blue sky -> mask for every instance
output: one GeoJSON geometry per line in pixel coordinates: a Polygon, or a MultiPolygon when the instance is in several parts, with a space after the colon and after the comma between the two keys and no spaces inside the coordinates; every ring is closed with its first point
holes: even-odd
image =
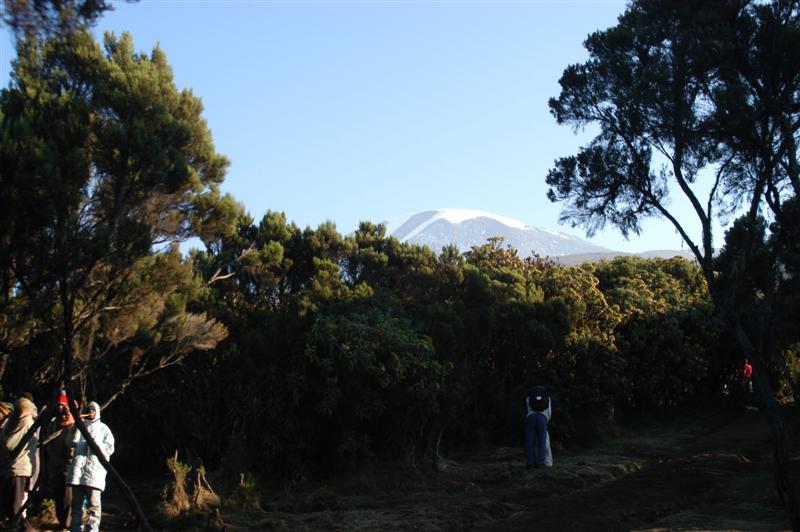
{"type": "MultiPolygon", "coordinates": [[[[282,211],[301,228],[332,220],[342,234],[354,230],[361,219],[378,222],[409,212],[446,207],[485,210],[515,218],[532,225],[583,236],[581,230],[558,225],[559,206],[548,202],[544,179],[555,158],[574,153],[590,137],[554,123],[546,101],[559,93],[558,79],[566,65],[587,59],[581,42],[590,32],[612,26],[626,5],[621,1],[523,1],[371,0],[331,1],[144,0],[133,4],[119,3],[102,18],[95,31],[130,31],[138,49],[148,51],[159,42],[173,68],[177,87],[190,89],[204,101],[206,117],[218,151],[233,161],[222,190],[231,193],[258,220],[268,210],[282,211]]],[[[681,249],[680,238],[666,222],[651,221],[644,224],[644,234],[626,241],[611,227],[598,234],[592,241],[617,250],[681,249]]],[[[8,84],[12,47],[7,32],[1,37],[0,82],[8,84]]]]}

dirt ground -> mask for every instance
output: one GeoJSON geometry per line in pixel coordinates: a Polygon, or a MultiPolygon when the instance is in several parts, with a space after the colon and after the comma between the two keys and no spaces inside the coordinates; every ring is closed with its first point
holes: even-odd
{"type": "MultiPolygon", "coordinates": [[[[253,493],[234,507],[226,505],[221,510],[167,521],[154,518],[152,525],[160,530],[406,531],[611,531],[720,530],[764,531],[791,530],[775,493],[768,428],[763,415],[750,411],[735,415],[707,412],[669,421],[649,421],[618,430],[616,436],[590,449],[554,450],[554,468],[527,469],[519,448],[498,447],[455,454],[433,466],[419,467],[417,471],[395,465],[376,466],[350,476],[315,485],[308,484],[272,493],[253,493]]],[[[123,501],[111,491],[104,502],[103,530],[123,530],[132,523],[123,501]]],[[[800,437],[793,427],[790,439],[794,484],[800,485],[800,437]]],[[[792,427],[800,426],[799,413],[787,410],[792,427]]]]}

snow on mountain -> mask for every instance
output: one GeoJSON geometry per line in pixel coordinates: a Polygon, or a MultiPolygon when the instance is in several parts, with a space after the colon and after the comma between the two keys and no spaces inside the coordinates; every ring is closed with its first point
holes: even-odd
{"type": "MultiPolygon", "coordinates": [[[[387,222],[387,233],[391,235],[397,229],[411,219],[421,215],[425,215],[425,221],[416,226],[414,231],[419,232],[424,230],[427,226],[436,221],[442,219],[454,224],[459,224],[467,220],[478,218],[487,218],[495,220],[507,226],[523,230],[529,227],[522,222],[513,218],[499,215],[485,211],[479,210],[457,209],[440,209],[433,211],[426,211],[419,213],[411,213],[398,217],[387,222]],[[431,213],[431,217],[426,217],[431,213]]],[[[413,238],[412,233],[403,238],[408,239],[413,238]]]]}
{"type": "Polygon", "coordinates": [[[444,246],[453,244],[461,251],[467,251],[473,246],[485,244],[490,237],[500,236],[504,238],[504,244],[516,248],[522,257],[535,253],[542,256],[556,257],[579,253],[591,253],[612,252],[610,250],[574,236],[534,227],[513,218],[479,210],[455,209],[438,209],[403,215],[384,222],[387,227],[387,234],[395,237],[402,241],[428,246],[438,252],[444,246]]]}

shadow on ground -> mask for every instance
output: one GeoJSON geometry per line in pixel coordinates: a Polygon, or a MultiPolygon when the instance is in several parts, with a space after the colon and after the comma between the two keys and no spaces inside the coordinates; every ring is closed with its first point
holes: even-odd
{"type": "MultiPolygon", "coordinates": [[[[736,530],[759,531],[790,530],[789,521],[776,496],[768,428],[763,415],[750,411],[736,416],[707,412],[669,421],[641,423],[634,428],[620,429],[615,437],[593,448],[555,454],[555,468],[526,470],[519,448],[499,447],[456,454],[434,465],[413,469],[385,464],[319,485],[306,484],[293,489],[261,494],[249,503],[166,521],[153,520],[159,530],[190,530],[391,531],[395,530],[444,531],[480,530],[493,532],[524,531],[736,530]]],[[[104,511],[104,531],[130,529],[132,520],[119,496],[110,492],[104,511]]],[[[800,484],[800,438],[793,437],[793,467],[795,482],[800,484]]],[[[148,493],[145,503],[156,504],[159,489],[144,484],[136,491],[148,493]]],[[[800,427],[800,417],[794,409],[787,410],[791,427],[800,427]]]]}

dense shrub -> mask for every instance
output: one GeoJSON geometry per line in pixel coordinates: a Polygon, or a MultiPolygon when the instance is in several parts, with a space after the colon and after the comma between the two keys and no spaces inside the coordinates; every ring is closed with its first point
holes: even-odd
{"type": "Polygon", "coordinates": [[[569,268],[536,258],[522,259],[497,238],[464,254],[447,247],[440,253],[385,237],[383,227],[364,223],[355,234],[342,238],[331,224],[301,231],[278,213],[269,213],[257,224],[242,216],[237,231],[191,259],[204,278],[219,277],[192,303],[194,312],[204,312],[225,325],[230,335],[211,352],[190,357],[182,364],[152,377],[146,394],[135,387],[113,407],[111,414],[134,422],[116,427],[129,452],[157,468],[177,450],[193,462],[217,471],[234,486],[242,473],[253,471],[275,481],[330,473],[378,457],[396,457],[417,464],[423,457],[460,446],[488,443],[520,444],[525,392],[536,382],[551,387],[556,407],[551,429],[558,443],[589,442],[603,436],[620,411],[650,411],[683,405],[699,394],[720,395],[721,373],[734,371],[719,340],[720,329],[710,309],[706,288],[696,267],[684,259],[648,260],[629,258],[569,268]]]}

